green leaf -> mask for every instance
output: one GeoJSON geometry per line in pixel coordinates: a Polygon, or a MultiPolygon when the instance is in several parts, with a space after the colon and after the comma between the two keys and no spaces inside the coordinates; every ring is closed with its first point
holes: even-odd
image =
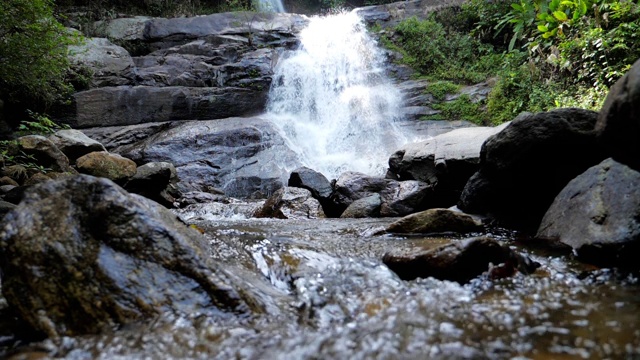
{"type": "Polygon", "coordinates": [[[563,22],[568,20],[568,18],[566,14],[564,12],[560,11],[554,11],[553,14],[554,17],[558,20],[563,22]]]}
{"type": "Polygon", "coordinates": [[[548,26],[546,25],[538,25],[537,27],[540,32],[545,33],[549,31],[548,26]]]}

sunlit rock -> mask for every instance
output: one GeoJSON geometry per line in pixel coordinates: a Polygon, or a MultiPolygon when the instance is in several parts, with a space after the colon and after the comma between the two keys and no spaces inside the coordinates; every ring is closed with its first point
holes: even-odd
{"type": "Polygon", "coordinates": [[[574,248],[585,261],[600,265],[640,268],[637,258],[640,253],[640,172],[608,158],[596,166],[592,167],[571,181],[558,195],[544,217],[538,230],[537,238],[557,240],[574,248]]]}
{"type": "Polygon", "coordinates": [[[260,308],[245,292],[239,291],[229,279],[229,275],[211,260],[209,242],[197,231],[188,227],[160,205],[139,196],[129,194],[109,180],[82,175],[72,178],[44,183],[29,189],[19,206],[5,216],[0,234],[0,246],[3,293],[10,305],[32,330],[53,337],[91,333],[138,321],[164,313],[185,314],[208,312],[213,315],[221,312],[246,313],[260,308]]]}
{"type": "Polygon", "coordinates": [[[116,154],[112,154],[107,152],[92,152],[77,159],[76,166],[79,172],[90,175],[109,179],[119,183],[123,183],[134,176],[136,173],[136,163],[131,160],[116,154]]]}

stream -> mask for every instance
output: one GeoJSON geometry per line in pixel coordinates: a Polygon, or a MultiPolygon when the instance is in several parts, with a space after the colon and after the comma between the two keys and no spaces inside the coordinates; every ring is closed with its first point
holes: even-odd
{"type": "MultiPolygon", "coordinates": [[[[211,255],[253,286],[266,305],[265,314],[246,317],[235,317],[226,315],[177,317],[169,313],[153,322],[130,326],[113,333],[64,339],[61,347],[45,342],[60,358],[75,359],[231,359],[318,359],[323,358],[376,359],[420,358],[447,359],[520,358],[539,359],[638,358],[640,354],[640,288],[636,277],[590,268],[570,259],[518,247],[523,252],[542,265],[534,274],[492,281],[484,275],[465,285],[433,278],[402,281],[381,262],[382,255],[392,249],[430,248],[460,240],[455,238],[404,237],[375,234],[396,219],[339,219],[303,220],[243,219],[242,212],[251,208],[251,204],[236,205],[222,216],[218,210],[202,207],[180,211],[180,215],[203,230],[211,244],[211,255]]],[[[498,229],[490,236],[515,247],[517,234],[498,229]]]]}

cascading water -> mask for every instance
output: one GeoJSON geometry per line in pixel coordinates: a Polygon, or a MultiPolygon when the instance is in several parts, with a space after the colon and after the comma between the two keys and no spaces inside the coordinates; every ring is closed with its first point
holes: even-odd
{"type": "Polygon", "coordinates": [[[300,35],[301,47],[297,50],[285,53],[276,68],[267,108],[270,118],[280,127],[291,146],[299,155],[302,163],[330,178],[335,178],[346,170],[358,171],[371,175],[383,175],[389,157],[405,140],[394,123],[400,113],[400,95],[384,74],[382,53],[373,39],[369,37],[362,19],[354,12],[322,17],[314,17],[300,35]]]}
{"type": "Polygon", "coordinates": [[[285,12],[285,10],[283,4],[281,0],[259,0],[257,3],[258,8],[262,11],[275,12],[285,12]]]}

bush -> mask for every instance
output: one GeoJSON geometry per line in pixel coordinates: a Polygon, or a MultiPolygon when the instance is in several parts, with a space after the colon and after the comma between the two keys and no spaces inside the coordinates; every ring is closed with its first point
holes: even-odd
{"type": "Polygon", "coordinates": [[[49,0],[4,0],[0,6],[0,97],[10,104],[21,104],[23,108],[44,107],[65,99],[73,90],[71,85],[66,81],[69,68],[69,62],[67,58],[67,47],[80,41],[79,37],[68,32],[53,16],[53,3],[49,0]]]}

